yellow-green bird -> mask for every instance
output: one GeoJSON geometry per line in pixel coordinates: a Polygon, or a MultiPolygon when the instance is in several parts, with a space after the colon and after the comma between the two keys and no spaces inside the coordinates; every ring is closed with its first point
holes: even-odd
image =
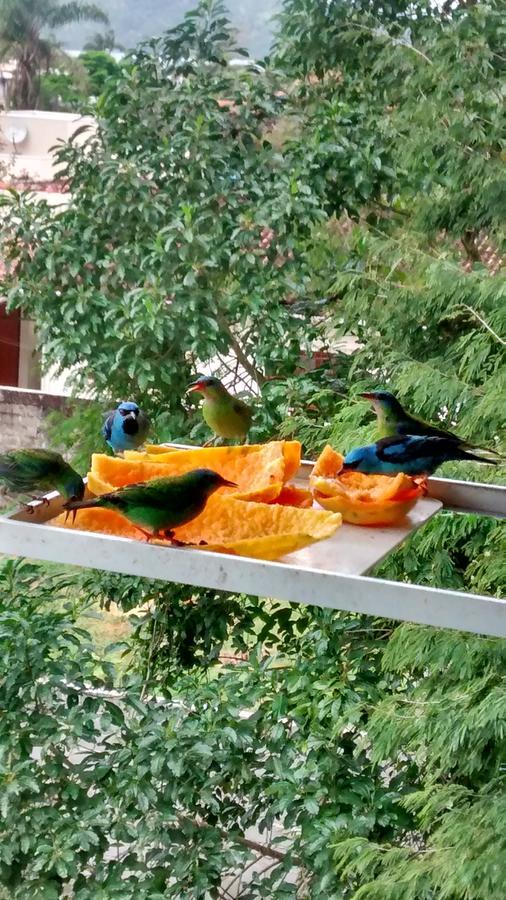
{"type": "Polygon", "coordinates": [[[202,377],[191,383],[187,389],[187,393],[199,392],[204,395],[204,402],[202,406],[202,416],[217,438],[226,439],[235,439],[245,443],[252,422],[253,412],[252,408],[229,392],[218,378],[210,376],[202,377]]]}
{"type": "Polygon", "coordinates": [[[156,537],[172,540],[172,529],[185,524],[195,518],[203,511],[210,496],[221,486],[237,486],[212,470],[199,468],[179,476],[159,478],[146,482],[133,484],[109,493],[83,501],[69,501],[64,504],[64,509],[75,514],[78,510],[95,507],[109,509],[119,513],[129,520],[149,540],[156,537]]]}

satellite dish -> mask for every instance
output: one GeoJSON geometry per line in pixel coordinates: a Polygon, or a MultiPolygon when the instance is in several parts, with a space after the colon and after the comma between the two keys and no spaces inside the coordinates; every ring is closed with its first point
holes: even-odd
{"type": "Polygon", "coordinates": [[[4,134],[8,141],[14,145],[18,145],[23,143],[27,136],[28,132],[27,128],[23,126],[8,125],[4,130],[4,134]]]}

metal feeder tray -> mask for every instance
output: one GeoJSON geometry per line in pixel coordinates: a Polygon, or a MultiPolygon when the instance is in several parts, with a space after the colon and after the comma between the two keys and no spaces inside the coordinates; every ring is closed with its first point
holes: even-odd
{"type": "MultiPolygon", "coordinates": [[[[62,499],[56,491],[47,495],[48,502],[33,501],[33,515],[24,510],[0,519],[0,553],[87,567],[156,579],[313,605],[495,636],[506,636],[506,600],[368,577],[368,573],[405,539],[443,508],[464,512],[482,513],[500,518],[506,516],[506,487],[431,478],[427,497],[420,499],[405,520],[395,527],[371,528],[344,524],[333,536],[273,562],[188,548],[162,547],[124,538],[82,531],[66,530],[43,523],[61,513],[62,499]]],[[[303,461],[295,483],[306,487],[313,462],[303,461]]]]}

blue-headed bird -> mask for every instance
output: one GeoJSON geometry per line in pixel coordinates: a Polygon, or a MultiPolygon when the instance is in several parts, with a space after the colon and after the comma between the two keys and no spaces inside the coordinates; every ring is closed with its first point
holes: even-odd
{"type": "Polygon", "coordinates": [[[452,438],[433,436],[416,436],[409,435],[401,437],[391,437],[382,439],[373,444],[351,450],[344,459],[343,470],[353,470],[367,474],[396,475],[403,472],[408,475],[425,477],[431,474],[444,462],[456,460],[481,462],[497,465],[497,461],[482,457],[465,449],[452,438]]]}
{"type": "Polygon", "coordinates": [[[102,429],[102,433],[108,445],[113,449],[114,453],[121,453],[127,450],[135,450],[145,441],[150,427],[150,422],[147,416],[141,411],[136,403],[131,401],[122,401],[116,409],[107,413],[102,429]]]}

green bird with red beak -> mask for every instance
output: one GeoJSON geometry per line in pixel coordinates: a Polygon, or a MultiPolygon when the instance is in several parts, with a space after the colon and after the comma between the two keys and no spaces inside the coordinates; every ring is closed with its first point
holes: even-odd
{"type": "Polygon", "coordinates": [[[380,439],[409,436],[436,437],[452,442],[462,450],[473,450],[488,456],[501,457],[498,452],[490,448],[481,448],[469,442],[455,434],[440,427],[432,424],[406,411],[394,395],[388,391],[382,390],[378,391],[364,392],[359,395],[372,402],[378,421],[380,439]]]}
{"type": "MultiPolygon", "coordinates": [[[[186,393],[199,392],[205,397],[202,407],[202,416],[215,435],[214,441],[230,439],[242,442],[247,442],[247,436],[252,423],[253,411],[246,403],[230,393],[218,378],[210,376],[197,378],[189,386],[186,393]]],[[[211,439],[206,445],[212,443],[211,439]]]]}

